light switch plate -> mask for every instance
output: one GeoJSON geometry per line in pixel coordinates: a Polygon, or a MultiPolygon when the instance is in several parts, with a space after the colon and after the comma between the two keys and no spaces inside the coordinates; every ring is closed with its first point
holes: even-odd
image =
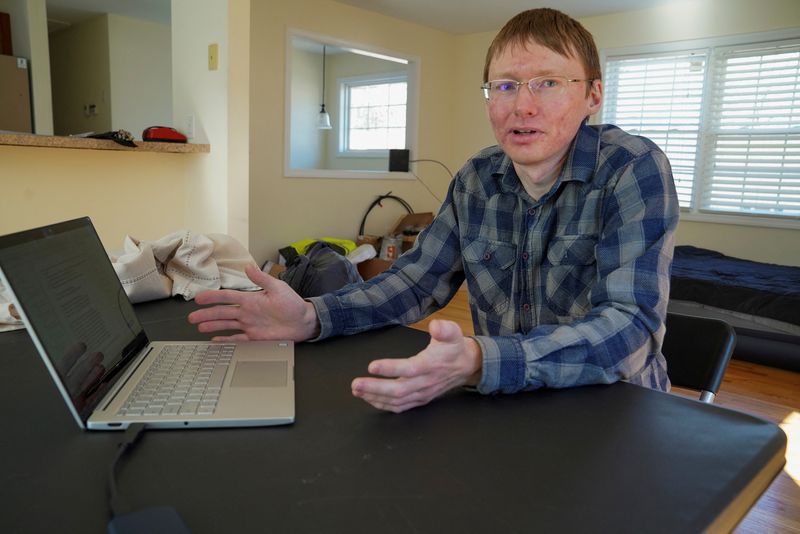
{"type": "Polygon", "coordinates": [[[208,70],[217,70],[219,66],[219,45],[215,43],[208,46],[208,70]]]}

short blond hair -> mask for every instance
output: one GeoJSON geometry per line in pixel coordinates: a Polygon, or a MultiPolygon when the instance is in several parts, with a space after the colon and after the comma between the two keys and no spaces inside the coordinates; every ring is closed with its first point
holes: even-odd
{"type": "Polygon", "coordinates": [[[510,46],[518,46],[525,47],[528,43],[533,42],[566,57],[575,57],[582,63],[588,80],[600,80],[602,76],[600,66],[599,55],[592,35],[577,21],[557,10],[549,8],[539,8],[522,12],[510,19],[495,37],[487,52],[483,76],[483,82],[488,81],[489,70],[491,62],[510,46]]]}

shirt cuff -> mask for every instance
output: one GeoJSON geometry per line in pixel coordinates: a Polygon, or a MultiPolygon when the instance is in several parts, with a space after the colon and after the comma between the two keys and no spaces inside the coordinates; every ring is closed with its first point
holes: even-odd
{"type": "Polygon", "coordinates": [[[499,336],[501,337],[474,336],[475,341],[479,344],[482,352],[482,378],[476,389],[481,393],[486,394],[501,392],[501,393],[514,393],[524,388],[525,384],[526,362],[525,356],[518,342],[511,337],[499,336]]]}
{"type": "Polygon", "coordinates": [[[324,296],[306,298],[305,300],[313,305],[315,309],[320,325],[320,332],[318,336],[307,341],[312,342],[319,341],[335,334],[334,319],[335,311],[338,307],[338,301],[328,295],[322,295],[324,296]]]}

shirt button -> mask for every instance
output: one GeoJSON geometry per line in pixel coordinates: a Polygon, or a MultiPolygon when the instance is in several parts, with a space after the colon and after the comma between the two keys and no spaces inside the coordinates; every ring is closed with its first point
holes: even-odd
{"type": "Polygon", "coordinates": [[[522,257],[523,260],[527,261],[529,257],[528,253],[527,252],[523,252],[522,257]]]}
{"type": "Polygon", "coordinates": [[[487,253],[484,254],[483,259],[487,261],[491,259],[491,254],[487,252],[487,253]]]}
{"type": "Polygon", "coordinates": [[[537,209],[532,207],[528,209],[527,212],[528,215],[535,215],[537,209]]]}
{"type": "Polygon", "coordinates": [[[523,310],[527,311],[526,312],[530,310],[530,304],[526,303],[523,306],[523,310]]]}

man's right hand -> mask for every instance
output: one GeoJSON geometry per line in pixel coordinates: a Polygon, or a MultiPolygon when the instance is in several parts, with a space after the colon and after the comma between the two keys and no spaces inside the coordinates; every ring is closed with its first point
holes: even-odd
{"type": "Polygon", "coordinates": [[[237,330],[241,333],[228,336],[217,336],[212,339],[219,341],[262,340],[276,340],[281,339],[301,341],[313,338],[319,335],[319,323],[314,306],[304,300],[284,282],[275,278],[251,265],[246,267],[245,271],[249,279],[263,289],[259,292],[246,292],[231,290],[212,290],[198,293],[195,298],[196,303],[203,305],[214,304],[218,305],[192,312],[188,317],[189,322],[197,325],[199,332],[214,332],[222,330],[237,330]]]}

